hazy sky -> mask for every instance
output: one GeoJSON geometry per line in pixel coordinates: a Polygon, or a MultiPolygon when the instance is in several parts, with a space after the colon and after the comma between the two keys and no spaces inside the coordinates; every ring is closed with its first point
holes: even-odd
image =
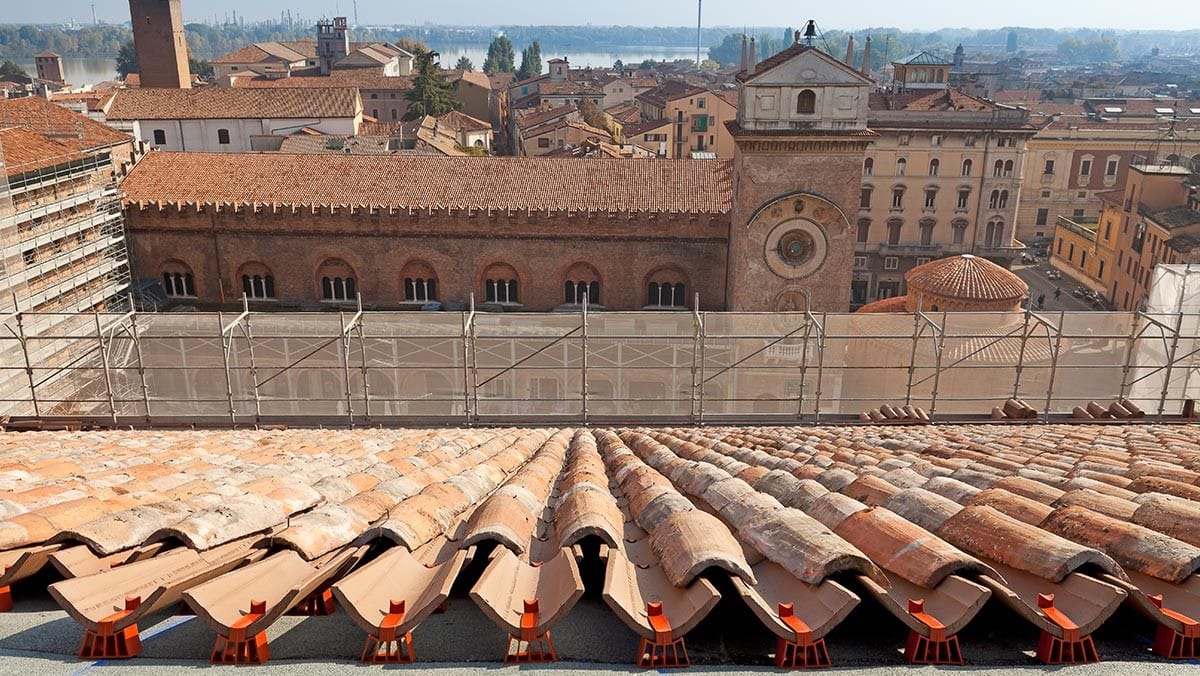
{"type": "MultiPolygon", "coordinates": [[[[823,29],[852,29],[868,26],[894,26],[904,29],[931,29],[943,27],[991,28],[1009,26],[1044,27],[1104,27],[1138,29],[1184,29],[1200,27],[1200,2],[1181,0],[1150,3],[1109,0],[908,0],[853,0],[833,4],[813,3],[801,8],[796,0],[708,0],[703,4],[706,25],[765,26],[799,25],[813,17],[823,29]]],[[[363,25],[431,23],[469,25],[523,24],[578,24],[691,25],[695,20],[695,0],[670,0],[648,3],[641,0],[610,0],[606,2],[458,0],[447,2],[397,2],[393,0],[358,0],[358,18],[363,25]]],[[[305,17],[333,16],[338,13],[352,16],[352,0],[184,0],[184,15],[189,22],[236,10],[249,20],[279,16],[280,11],[289,8],[305,17]]],[[[0,4],[0,23],[58,22],[71,20],[90,21],[92,14],[91,0],[59,0],[43,3],[3,0],[0,4]]],[[[128,21],[128,4],[121,0],[95,0],[96,13],[102,21],[128,21]]]]}

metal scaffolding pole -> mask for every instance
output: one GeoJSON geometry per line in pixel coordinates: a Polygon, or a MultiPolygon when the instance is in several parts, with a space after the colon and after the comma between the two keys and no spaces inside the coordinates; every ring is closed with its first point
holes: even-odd
{"type": "Polygon", "coordinates": [[[588,297],[586,290],[582,297],[581,316],[581,406],[582,421],[584,425],[588,424],[589,409],[588,390],[588,297]]]}
{"type": "Polygon", "coordinates": [[[107,351],[104,340],[99,313],[93,313],[95,324],[97,341],[102,363],[107,400],[112,421],[117,423],[117,413],[107,355],[107,351]]]}
{"type": "Polygon", "coordinates": [[[1059,322],[1055,329],[1055,335],[1053,348],[1051,354],[1050,372],[1045,400],[1044,414],[1047,418],[1050,416],[1057,373],[1063,333],[1063,328],[1065,320],[1065,312],[1060,311],[1059,322]]]}
{"type": "Polygon", "coordinates": [[[703,342],[703,321],[699,309],[699,293],[694,293],[692,314],[693,318],[691,381],[691,410],[690,419],[693,424],[701,424],[703,419],[703,373],[704,365],[703,342]]]}
{"type": "Polygon", "coordinates": [[[130,333],[135,347],[136,363],[139,376],[145,414],[145,420],[148,424],[152,421],[151,404],[140,336],[138,331],[136,322],[137,316],[132,294],[129,295],[129,305],[130,333]]]}
{"type": "Polygon", "coordinates": [[[473,420],[472,396],[474,392],[472,385],[472,376],[475,372],[472,361],[472,336],[474,321],[474,297],[472,293],[470,300],[469,312],[460,314],[463,346],[462,353],[462,371],[464,418],[469,425],[473,420]]]}

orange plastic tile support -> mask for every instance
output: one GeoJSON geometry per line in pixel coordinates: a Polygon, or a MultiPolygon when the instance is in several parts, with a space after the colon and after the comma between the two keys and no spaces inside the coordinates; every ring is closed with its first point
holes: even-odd
{"type": "Polygon", "coordinates": [[[137,596],[125,598],[125,608],[104,618],[99,622],[96,631],[86,630],[79,654],[79,659],[125,659],[134,657],[141,653],[139,630],[135,623],[116,630],[115,624],[128,616],[141,605],[141,598],[137,596]]]}
{"type": "Polygon", "coordinates": [[[824,639],[813,640],[811,629],[794,614],[794,603],[779,603],[778,613],[780,620],[795,633],[795,641],[789,641],[781,637],[777,640],[776,647],[775,662],[778,668],[785,669],[830,667],[831,663],[826,647],[824,639]]]}
{"type": "Polygon", "coordinates": [[[1163,599],[1162,595],[1150,595],[1150,600],[1161,609],[1163,614],[1181,623],[1185,630],[1181,633],[1161,624],[1158,625],[1152,649],[1156,654],[1169,659],[1197,659],[1200,655],[1200,622],[1178,612],[1162,607],[1163,599]]]}
{"type": "Polygon", "coordinates": [[[654,640],[642,639],[640,644],[637,663],[641,668],[680,668],[689,667],[690,663],[683,638],[673,639],[671,625],[664,615],[662,602],[648,602],[647,607],[648,620],[655,633],[654,640]]]}
{"type": "Polygon", "coordinates": [[[1039,660],[1048,665],[1092,663],[1100,660],[1091,636],[1081,636],[1078,626],[1068,617],[1054,606],[1054,594],[1038,594],[1038,606],[1048,618],[1062,629],[1063,637],[1059,638],[1043,631],[1039,639],[1036,655],[1039,660]]]}
{"type": "Polygon", "coordinates": [[[230,633],[228,637],[217,635],[211,659],[212,664],[263,664],[270,658],[266,632],[262,631],[247,639],[245,629],[265,615],[266,601],[251,600],[249,612],[230,627],[230,633]]]}
{"type": "Polygon", "coordinates": [[[5,586],[0,587],[0,612],[5,612],[13,610],[13,604],[10,586],[5,586]]]}
{"type": "Polygon", "coordinates": [[[405,615],[405,601],[389,600],[389,612],[380,624],[377,634],[369,635],[360,661],[365,664],[404,664],[411,663],[416,659],[410,631],[398,636],[396,629],[403,623],[405,615]]]}
{"type": "Polygon", "coordinates": [[[524,601],[524,611],[522,615],[519,635],[509,635],[504,663],[556,662],[556,654],[549,630],[539,635],[535,633],[538,620],[539,604],[536,599],[524,601]]]}
{"type": "Polygon", "coordinates": [[[296,616],[324,616],[331,615],[335,609],[335,603],[331,587],[320,591],[316,591],[306,597],[286,613],[287,615],[296,616]]]}
{"type": "Polygon", "coordinates": [[[906,660],[912,664],[951,665],[962,665],[963,660],[957,636],[947,636],[945,626],[935,617],[925,612],[925,604],[923,599],[910,599],[908,603],[909,614],[929,628],[929,635],[925,636],[916,631],[911,631],[907,640],[904,653],[906,660]]]}

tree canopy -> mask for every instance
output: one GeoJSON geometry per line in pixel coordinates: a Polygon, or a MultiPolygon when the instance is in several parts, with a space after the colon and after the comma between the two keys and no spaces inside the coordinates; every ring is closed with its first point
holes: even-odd
{"type": "Polygon", "coordinates": [[[540,44],[536,39],[528,46],[522,50],[522,56],[521,65],[516,74],[516,80],[521,81],[526,80],[540,75],[542,71],[542,60],[540,44]]]}
{"type": "Polygon", "coordinates": [[[139,72],[137,56],[133,39],[129,39],[120,46],[116,59],[116,71],[119,76],[123,78],[130,74],[139,72]]]}
{"type": "Polygon", "coordinates": [[[437,52],[426,50],[418,50],[414,55],[414,77],[411,89],[404,94],[409,103],[408,109],[403,118],[405,120],[414,120],[426,115],[439,116],[451,111],[461,109],[462,105],[454,96],[454,89],[446,80],[436,60],[438,56],[437,52]]]}
{"type": "Polygon", "coordinates": [[[7,76],[19,76],[28,77],[28,73],[18,64],[10,60],[5,60],[0,66],[0,75],[7,76]]]}
{"type": "Polygon", "coordinates": [[[499,72],[510,73],[515,72],[515,53],[511,41],[503,34],[493,39],[489,46],[483,67],[483,71],[490,74],[499,72]]]}
{"type": "Polygon", "coordinates": [[[457,61],[455,67],[456,70],[470,71],[474,71],[474,66],[471,60],[466,55],[462,55],[457,61]]]}

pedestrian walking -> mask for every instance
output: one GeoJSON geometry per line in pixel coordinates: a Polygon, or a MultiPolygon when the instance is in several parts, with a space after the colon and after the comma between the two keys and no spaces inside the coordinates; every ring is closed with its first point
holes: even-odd
{"type": "Polygon", "coordinates": [[[1045,298],[1045,294],[1041,293],[1037,299],[1037,309],[1041,310],[1044,306],[1045,298]]]}
{"type": "Polygon", "coordinates": [[[1060,298],[1061,294],[1061,290],[1060,288],[1056,288],[1054,294],[1054,298],[1057,302],[1060,298]]]}

